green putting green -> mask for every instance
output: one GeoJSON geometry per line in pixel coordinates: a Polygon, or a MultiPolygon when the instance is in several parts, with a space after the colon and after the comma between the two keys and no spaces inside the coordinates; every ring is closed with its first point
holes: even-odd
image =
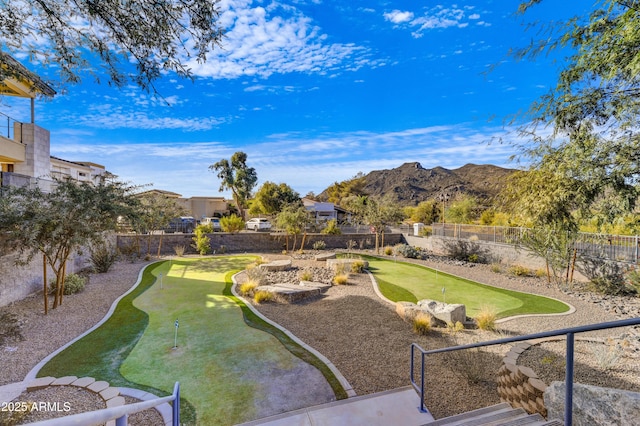
{"type": "Polygon", "coordinates": [[[422,299],[429,299],[453,303],[465,304],[468,317],[473,317],[486,308],[490,308],[494,310],[499,318],[525,314],[539,314],[560,313],[569,311],[569,306],[557,300],[531,294],[501,289],[458,277],[419,265],[405,262],[384,259],[368,256],[364,256],[369,263],[370,269],[379,285],[380,291],[384,296],[393,301],[406,301],[415,302],[422,299]]]}
{"type": "Polygon", "coordinates": [[[256,418],[256,402],[264,400],[268,385],[264,381],[300,368],[301,359],[319,368],[328,380],[338,398],[344,397],[344,391],[330,372],[313,356],[288,339],[284,334],[246,312],[248,308],[229,293],[232,271],[242,270],[256,258],[252,256],[178,259],[148,266],[139,288],[120,302],[112,318],[94,332],[80,340],[53,359],[40,371],[39,376],[90,375],[118,386],[126,386],[150,390],[160,394],[170,394],[176,381],[181,382],[181,395],[187,409],[185,421],[189,424],[199,424],[236,424],[256,418]]]}

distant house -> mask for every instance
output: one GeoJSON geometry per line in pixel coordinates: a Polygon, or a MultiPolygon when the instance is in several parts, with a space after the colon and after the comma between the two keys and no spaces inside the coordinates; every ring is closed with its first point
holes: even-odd
{"type": "Polygon", "coordinates": [[[350,221],[351,217],[351,213],[348,211],[332,203],[316,201],[308,198],[303,198],[302,201],[305,208],[315,219],[316,223],[325,222],[331,220],[335,220],[341,223],[350,221]]]}
{"type": "Polygon", "coordinates": [[[105,173],[105,167],[96,163],[81,161],[70,161],[50,156],[50,132],[35,124],[35,99],[39,96],[51,98],[56,94],[55,90],[42,81],[38,76],[28,70],[18,62],[7,54],[0,52],[0,66],[3,71],[3,76],[0,82],[0,96],[12,96],[31,100],[31,118],[29,123],[22,122],[0,112],[0,186],[11,186],[38,185],[44,190],[50,190],[54,178],[63,178],[68,177],[80,181],[95,182],[97,178],[105,173]]]}
{"type": "Polygon", "coordinates": [[[182,195],[174,192],[158,189],[154,189],[140,193],[141,194],[153,193],[162,195],[175,200],[177,204],[185,210],[186,214],[198,220],[200,220],[206,217],[220,217],[229,213],[229,203],[231,202],[221,197],[216,197],[198,196],[187,198],[182,197],[182,195]]]}

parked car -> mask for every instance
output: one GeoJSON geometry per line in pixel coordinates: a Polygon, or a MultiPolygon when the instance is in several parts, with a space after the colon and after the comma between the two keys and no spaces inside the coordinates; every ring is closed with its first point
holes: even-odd
{"type": "Polygon", "coordinates": [[[220,220],[219,218],[211,217],[204,217],[200,222],[200,224],[207,225],[212,225],[213,231],[216,232],[221,231],[221,227],[220,220]]]}
{"type": "Polygon", "coordinates": [[[188,216],[184,216],[172,219],[171,219],[170,223],[164,230],[165,233],[192,233],[195,228],[196,224],[195,218],[188,216]]]}
{"type": "Polygon", "coordinates": [[[272,226],[268,219],[262,218],[252,218],[245,223],[245,228],[248,230],[260,231],[261,230],[267,230],[271,229],[272,226]]]}

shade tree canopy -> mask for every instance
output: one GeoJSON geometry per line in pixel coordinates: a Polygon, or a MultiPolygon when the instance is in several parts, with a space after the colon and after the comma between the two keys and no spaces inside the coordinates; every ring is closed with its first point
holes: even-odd
{"type": "Polygon", "coordinates": [[[209,170],[213,172],[217,172],[217,176],[221,181],[219,191],[231,190],[233,198],[240,214],[241,219],[245,217],[244,212],[253,189],[256,185],[257,181],[257,173],[255,169],[247,165],[247,154],[239,150],[231,156],[230,160],[222,159],[210,166],[209,170]]]}

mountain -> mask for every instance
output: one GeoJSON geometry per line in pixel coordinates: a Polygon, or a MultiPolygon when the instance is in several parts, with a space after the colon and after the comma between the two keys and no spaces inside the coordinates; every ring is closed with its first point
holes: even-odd
{"type": "Polygon", "coordinates": [[[406,163],[395,169],[387,170],[373,171],[364,176],[365,183],[363,187],[364,192],[373,196],[383,196],[388,195],[403,205],[416,205],[422,201],[430,199],[436,199],[443,194],[447,194],[450,200],[461,194],[473,195],[481,200],[488,200],[494,197],[505,186],[507,176],[517,171],[492,165],[483,165],[467,164],[457,169],[450,170],[442,167],[436,167],[432,169],[425,169],[418,162],[406,163]]]}

